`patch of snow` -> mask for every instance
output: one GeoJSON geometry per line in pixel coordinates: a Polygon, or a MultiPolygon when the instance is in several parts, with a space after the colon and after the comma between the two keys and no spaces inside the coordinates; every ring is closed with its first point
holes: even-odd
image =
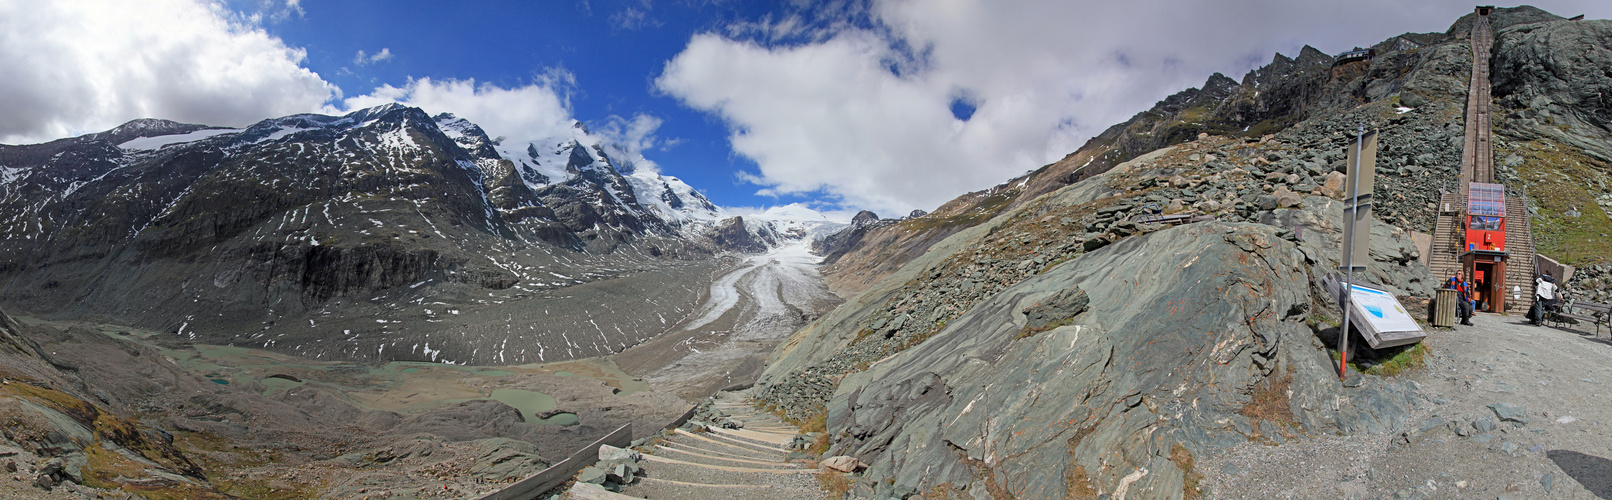
{"type": "Polygon", "coordinates": [[[1401,106],[1402,107],[1397,107],[1395,110],[1397,114],[1403,114],[1410,111],[1414,110],[1414,108],[1405,107],[1401,106]]]}
{"type": "Polygon", "coordinates": [[[300,132],[310,130],[316,130],[312,128],[289,127],[277,130],[256,142],[262,142],[275,141],[283,138],[289,135],[300,132]]]}
{"type": "Polygon", "coordinates": [[[192,142],[224,134],[239,133],[242,129],[205,129],[190,133],[138,138],[119,144],[118,148],[137,150],[156,150],[168,145],[192,142]]]}
{"type": "Polygon", "coordinates": [[[18,167],[0,167],[0,186],[6,185],[22,177],[26,169],[18,167]]]}

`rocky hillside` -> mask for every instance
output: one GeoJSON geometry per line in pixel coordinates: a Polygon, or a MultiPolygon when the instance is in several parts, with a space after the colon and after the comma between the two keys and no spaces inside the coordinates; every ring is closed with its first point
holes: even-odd
{"type": "MultiPolygon", "coordinates": [[[[1114,127],[1063,160],[984,192],[967,194],[928,215],[865,230],[825,272],[848,302],[800,331],[776,351],[755,391],[764,404],[793,419],[824,424],[830,454],[849,454],[870,465],[856,486],[864,495],[923,491],[925,498],[992,497],[1197,496],[1194,458],[1249,440],[1280,442],[1295,436],[1389,431],[1429,400],[1397,379],[1368,377],[1346,394],[1327,364],[1338,335],[1335,305],[1317,283],[1337,265],[1345,148],[1361,126],[1381,132],[1371,270],[1365,278],[1415,307],[1431,294],[1433,281],[1409,235],[1431,231],[1440,190],[1456,188],[1470,57],[1462,18],[1445,33],[1405,34],[1374,44],[1375,59],[1338,65],[1314,49],[1276,60],[1236,82],[1218,75],[1114,127]],[[1174,227],[1151,221],[1169,215],[1188,223],[1174,227]]],[[[1604,21],[1570,21],[1526,7],[1496,11],[1496,103],[1509,109],[1497,138],[1502,175],[1534,203],[1536,237],[1545,253],[1577,262],[1607,259],[1592,235],[1607,219],[1596,202],[1605,191],[1605,104],[1593,97],[1602,81],[1604,21]]]]}
{"type": "MultiPolygon", "coordinates": [[[[1200,134],[1254,140],[1278,133],[1290,147],[1261,160],[1275,171],[1299,176],[1290,182],[1278,182],[1306,195],[1325,182],[1326,173],[1344,170],[1342,145],[1359,125],[1382,129],[1386,140],[1380,152],[1378,190],[1387,193],[1377,214],[1396,214],[1390,222],[1418,232],[1431,232],[1438,190],[1449,185],[1458,172],[1469,53],[1464,38],[1441,33],[1407,33],[1375,44],[1379,56],[1372,60],[1334,66],[1332,57],[1306,46],[1295,59],[1278,53],[1270,63],[1243,76],[1240,82],[1215,73],[1199,88],[1188,88],[1098,135],[1064,159],[984,191],[963,195],[923,217],[868,233],[863,245],[824,270],[835,291],[851,295],[885,276],[938,240],[1045,194],[1093,176],[1140,155],[1197,138],[1200,134]],[[1382,111],[1411,108],[1390,117],[1382,111]]],[[[1228,156],[1220,155],[1215,166],[1223,171],[1234,167],[1228,156]]]]}
{"type": "Polygon", "coordinates": [[[338,116],[294,115],[235,130],[142,119],[109,131],[34,145],[0,147],[0,302],[35,315],[95,319],[164,331],[205,343],[251,345],[327,359],[441,361],[488,364],[564,359],[616,352],[656,334],[693,309],[708,278],[721,264],[710,257],[728,250],[758,251],[749,244],[725,245],[717,231],[722,212],[684,182],[636,167],[631,155],[577,126],[570,136],[519,145],[495,142],[476,125],[448,114],[430,116],[418,108],[389,105],[338,116]],[[642,297],[653,297],[659,308],[641,307],[642,297]]]}
{"type": "MultiPolygon", "coordinates": [[[[1612,54],[1605,41],[1612,37],[1612,20],[1565,20],[1541,11],[1518,9],[1519,19],[1496,29],[1493,70],[1496,175],[1528,193],[1536,249],[1541,253],[1578,267],[1612,265],[1612,201],[1612,126],[1612,80],[1605,70],[1612,66],[1612,54]]],[[[1587,282],[1568,285],[1568,290],[1605,297],[1606,291],[1587,282]]]]}

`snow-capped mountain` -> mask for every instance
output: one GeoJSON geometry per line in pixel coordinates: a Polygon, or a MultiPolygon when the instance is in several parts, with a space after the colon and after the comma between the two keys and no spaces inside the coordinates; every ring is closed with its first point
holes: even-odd
{"type": "Polygon", "coordinates": [[[140,119],[108,131],[40,144],[0,147],[0,303],[40,315],[93,316],[223,343],[244,343],[313,355],[346,358],[517,362],[601,354],[626,348],[669,320],[651,310],[599,315],[585,293],[566,293],[519,312],[492,306],[599,283],[643,280],[633,291],[666,303],[697,300],[697,289],[665,273],[695,272],[722,249],[714,235],[724,212],[686,183],[633,164],[634,155],[577,125],[567,136],[519,144],[501,143],[467,120],[394,104],[334,116],[303,114],[271,119],[238,129],[140,119]],[[523,327],[540,336],[574,336],[574,328],[539,328],[562,323],[599,331],[592,341],[564,340],[564,354],[534,344],[519,354],[476,347],[474,331],[523,327]],[[408,342],[395,336],[401,318],[412,318],[408,342]],[[457,329],[453,340],[438,338],[427,325],[457,329]]]}
{"type": "Polygon", "coordinates": [[[718,224],[713,239],[724,249],[743,252],[756,253],[795,241],[803,240],[809,243],[834,233],[847,226],[845,222],[839,222],[802,204],[794,204],[772,207],[762,212],[725,218],[718,224]]]}

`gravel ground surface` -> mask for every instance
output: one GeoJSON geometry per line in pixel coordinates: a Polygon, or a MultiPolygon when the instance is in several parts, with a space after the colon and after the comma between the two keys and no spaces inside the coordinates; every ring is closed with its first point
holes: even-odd
{"type": "Polygon", "coordinates": [[[1612,497],[1612,394],[1606,387],[1612,380],[1612,341],[1578,329],[1531,326],[1522,317],[1481,314],[1474,318],[1475,326],[1433,330],[1426,341],[1432,349],[1427,365],[1404,376],[1419,384],[1426,398],[1408,427],[1386,434],[1347,436],[1311,436],[1275,446],[1251,442],[1199,462],[1206,492],[1213,498],[1529,498],[1608,499],[1612,497]]]}

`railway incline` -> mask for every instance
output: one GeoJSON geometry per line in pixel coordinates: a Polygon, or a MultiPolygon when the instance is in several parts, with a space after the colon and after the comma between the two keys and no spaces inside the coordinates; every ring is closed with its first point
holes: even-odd
{"type": "MultiPolygon", "coordinates": [[[[1471,33],[1472,69],[1466,113],[1466,126],[1460,174],[1455,185],[1444,190],[1437,208],[1438,213],[1429,262],[1430,271],[1440,280],[1451,276],[1459,268],[1464,230],[1462,220],[1470,182],[1494,183],[1492,131],[1490,108],[1492,103],[1490,70],[1491,50],[1494,43],[1494,31],[1488,17],[1489,8],[1479,7],[1471,33]]],[[[1522,294],[1532,294],[1534,249],[1525,193],[1507,191],[1506,197],[1506,237],[1508,257],[1512,264],[1507,267],[1505,290],[1520,290],[1522,294]]],[[[1508,300],[1506,309],[1514,311],[1527,310],[1529,300],[1508,300]]]]}

